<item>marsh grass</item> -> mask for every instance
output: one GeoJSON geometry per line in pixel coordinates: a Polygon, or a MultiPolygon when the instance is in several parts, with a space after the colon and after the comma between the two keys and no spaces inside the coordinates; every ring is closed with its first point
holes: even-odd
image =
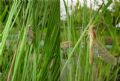
{"type": "MultiPolygon", "coordinates": [[[[111,37],[112,41],[112,48],[109,48],[109,51],[115,58],[116,54],[119,56],[119,52],[118,51],[120,46],[119,46],[116,44],[115,44],[118,39],[119,38],[118,33],[114,33],[117,31],[115,27],[112,23],[112,16],[109,14],[106,13],[111,13],[113,12],[108,12],[108,9],[107,9],[110,5],[111,3],[115,3],[110,0],[106,4],[102,4],[99,9],[95,10],[91,10],[93,9],[87,7],[87,1],[85,0],[84,3],[83,8],[79,2],[78,0],[75,7],[73,11],[71,12],[74,12],[70,15],[68,6],[66,1],[64,0],[63,1],[65,6],[66,12],[67,17],[65,22],[62,22],[61,33],[61,42],[70,41],[72,42],[72,47],[68,47],[67,49],[68,51],[67,53],[68,57],[67,59],[63,58],[60,60],[62,60],[61,65],[61,81],[116,81],[118,76],[119,65],[117,65],[115,66],[110,63],[107,63],[98,57],[96,57],[94,58],[94,62],[91,66],[91,64],[89,64],[89,56],[90,52],[89,47],[89,39],[88,30],[91,25],[95,25],[95,28],[97,32],[97,37],[98,39],[101,43],[104,48],[107,49],[105,43],[106,41],[104,40],[108,37],[111,37]],[[104,15],[106,14],[107,16],[105,17],[104,15]],[[114,51],[116,50],[117,52],[114,51]],[[64,74],[64,78],[63,76],[64,74]],[[75,56],[77,57],[74,57],[75,56]]],[[[64,52],[61,52],[61,54],[64,54],[64,52]]],[[[95,57],[95,54],[94,55],[95,57]]]]}
{"type": "MultiPolygon", "coordinates": [[[[39,0],[41,1],[21,1],[23,2],[17,1],[8,1],[7,5],[2,5],[0,8],[9,7],[9,10],[5,9],[1,16],[1,13],[0,16],[0,22],[1,24],[0,29],[2,29],[0,33],[1,37],[0,43],[0,73],[3,75],[0,75],[0,81],[58,81],[59,79],[59,75],[60,71],[59,69],[60,65],[59,38],[59,24],[60,20],[59,13],[60,15],[59,8],[59,1],[55,0],[51,1],[43,0],[39,0]],[[31,28],[30,32],[29,28],[31,28]]],[[[0,1],[0,3],[5,3],[4,1],[0,1]]]]}
{"type": "Polygon", "coordinates": [[[102,4],[98,10],[93,10],[87,7],[87,1],[85,0],[83,7],[79,5],[79,0],[75,7],[75,10],[71,12],[70,16],[69,11],[68,5],[65,0],[63,0],[65,5],[66,17],[65,21],[60,20],[60,0],[25,0],[21,1],[15,0],[11,1],[7,0],[1,0],[0,3],[0,81],[116,81],[118,78],[118,74],[120,70],[119,63],[115,66],[105,62],[101,59],[95,56],[93,64],[89,64],[89,54],[90,52],[89,47],[89,43],[88,30],[91,25],[95,25],[98,39],[103,45],[113,56],[118,57],[120,53],[119,38],[119,30],[114,27],[119,21],[119,13],[118,4],[119,3],[115,2],[118,6],[115,6],[115,13],[110,12],[107,8],[108,8],[112,2],[113,4],[112,0],[108,0],[108,4],[102,4]],[[107,49],[105,46],[106,42],[105,41],[107,37],[112,37],[112,47],[107,49]],[[113,15],[116,18],[115,23],[112,19],[113,15]],[[62,44],[66,44],[62,46],[62,44]]]}

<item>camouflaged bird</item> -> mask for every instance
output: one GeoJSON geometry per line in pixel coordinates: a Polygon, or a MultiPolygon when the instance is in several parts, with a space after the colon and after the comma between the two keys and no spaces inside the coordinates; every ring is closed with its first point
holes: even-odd
{"type": "Polygon", "coordinates": [[[68,49],[69,48],[72,46],[72,42],[70,41],[64,41],[60,43],[60,47],[62,51],[63,49],[63,58],[65,59],[69,57],[67,55],[68,49]]]}
{"type": "Polygon", "coordinates": [[[29,45],[32,44],[34,36],[34,33],[31,26],[29,26],[28,31],[27,37],[28,39],[28,43],[29,45]]]}

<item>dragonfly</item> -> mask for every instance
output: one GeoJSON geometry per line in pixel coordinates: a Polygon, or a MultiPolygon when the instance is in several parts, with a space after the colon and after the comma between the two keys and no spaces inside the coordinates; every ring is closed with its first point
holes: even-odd
{"type": "Polygon", "coordinates": [[[88,30],[89,40],[89,53],[90,51],[89,56],[89,63],[92,64],[93,64],[94,58],[95,54],[96,55],[105,62],[110,64],[115,65],[117,64],[117,58],[114,57],[105,47],[97,38],[96,33],[95,26],[93,25],[91,25],[88,30]]]}

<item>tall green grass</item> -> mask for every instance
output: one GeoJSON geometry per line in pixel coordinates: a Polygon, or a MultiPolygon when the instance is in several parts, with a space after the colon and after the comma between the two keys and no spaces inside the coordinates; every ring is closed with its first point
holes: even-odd
{"type": "MultiPolygon", "coordinates": [[[[1,73],[0,77],[0,81],[58,81],[59,79],[60,70],[59,69],[60,65],[60,61],[59,42],[59,33],[60,12],[60,8],[59,1],[55,0],[51,1],[43,0],[39,0],[33,1],[8,1],[8,3],[3,7],[7,7],[10,9],[5,12],[9,13],[4,15],[2,20],[0,21],[3,26],[0,27],[2,29],[0,34],[2,35],[1,37],[0,44],[1,42],[0,51],[0,69],[1,67],[0,73],[1,73]]],[[[1,3],[5,3],[2,0],[1,3]]]]}
{"type": "MultiPolygon", "coordinates": [[[[118,57],[120,53],[119,39],[119,34],[118,36],[119,31],[114,27],[119,21],[119,13],[118,4],[119,3],[115,2],[118,6],[115,6],[115,13],[110,12],[107,8],[113,3],[112,0],[108,0],[108,4],[102,4],[99,9],[93,10],[87,7],[87,1],[85,0],[84,6],[79,6],[81,5],[78,0],[74,12],[73,10],[70,16],[68,5],[65,0],[63,0],[64,2],[66,14],[66,20],[64,21],[60,20],[60,0],[21,0],[23,1],[15,0],[11,1],[7,0],[1,0],[0,3],[0,81],[116,81],[120,69],[119,65],[114,66],[109,63],[104,62],[103,60],[95,56],[93,65],[89,65],[89,54],[90,52],[89,47],[89,43],[88,30],[91,25],[95,25],[96,27],[97,37],[105,47],[105,41],[107,37],[111,37],[113,41],[112,48],[106,48],[110,53],[116,57],[118,57]],[[71,43],[71,45],[68,44],[67,48],[61,48],[61,43],[67,41],[71,43]],[[114,23],[113,15],[116,19],[114,23]]],[[[74,9],[71,5],[72,10],[74,9]]]]}
{"type": "MultiPolygon", "coordinates": [[[[61,31],[61,42],[70,41],[72,42],[72,46],[71,46],[65,49],[69,50],[67,52],[68,57],[67,59],[63,58],[61,58],[61,73],[60,78],[61,76],[61,81],[116,81],[117,77],[118,77],[119,65],[114,66],[109,63],[108,64],[106,63],[102,60],[94,55],[94,61],[93,65],[89,64],[89,40],[88,29],[91,25],[95,25],[96,27],[97,37],[101,43],[105,46],[105,39],[109,37],[111,37],[113,43],[112,44],[112,48],[107,48],[105,47],[105,49],[109,49],[112,55],[117,56],[115,55],[116,53],[119,57],[119,51],[115,52],[115,50],[119,50],[119,44],[115,44],[119,37],[120,36],[117,36],[118,33],[115,34],[116,30],[115,26],[113,26],[113,19],[112,21],[113,16],[109,13],[113,13],[111,12],[109,12],[108,8],[113,2],[110,0],[108,0],[108,3],[104,4],[101,5],[99,9],[95,10],[92,9],[87,7],[87,1],[85,0],[83,6],[81,6],[81,2],[80,4],[78,0],[75,7],[75,10],[73,7],[72,10],[73,10],[71,16],[69,12],[70,8],[68,8],[67,2],[64,0],[63,1],[65,6],[67,18],[66,21],[62,22],[61,31]]],[[[63,55],[66,53],[65,51],[61,49],[61,50],[65,52],[61,52],[62,56],[63,55]]],[[[118,16],[119,18],[119,15],[118,16]]]]}

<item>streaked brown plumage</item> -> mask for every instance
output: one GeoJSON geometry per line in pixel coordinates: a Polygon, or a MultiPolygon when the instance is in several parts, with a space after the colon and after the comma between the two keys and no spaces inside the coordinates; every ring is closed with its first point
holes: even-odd
{"type": "Polygon", "coordinates": [[[71,48],[72,43],[71,45],[71,41],[65,41],[60,43],[60,48],[65,49],[69,48],[70,46],[71,48]]]}
{"type": "Polygon", "coordinates": [[[60,43],[60,47],[63,51],[63,57],[64,59],[68,58],[67,51],[67,49],[71,47],[72,45],[71,41],[64,41],[60,43]]]}
{"type": "Polygon", "coordinates": [[[27,38],[28,36],[28,44],[31,44],[33,42],[34,34],[34,33],[31,26],[29,26],[28,33],[27,38]]]}

